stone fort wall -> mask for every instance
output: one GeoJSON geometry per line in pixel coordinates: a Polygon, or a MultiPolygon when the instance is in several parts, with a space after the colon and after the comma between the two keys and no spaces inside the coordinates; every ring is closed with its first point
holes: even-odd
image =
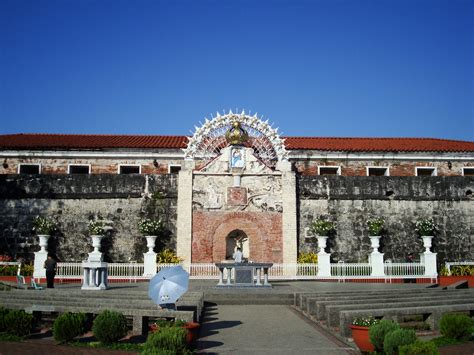
{"type": "Polygon", "coordinates": [[[53,217],[59,224],[59,230],[49,242],[50,251],[56,254],[63,261],[80,261],[85,259],[92,248],[88,230],[89,219],[99,216],[111,222],[114,229],[102,241],[102,249],[105,253],[105,259],[111,262],[139,261],[143,259],[143,252],[147,250],[145,240],[138,231],[138,222],[142,217],[161,217],[165,225],[165,231],[157,243],[155,250],[165,247],[175,248],[176,225],[177,175],[96,175],[41,175],[37,176],[15,175],[0,175],[0,254],[7,253],[29,259],[33,258],[33,252],[39,250],[38,239],[32,230],[32,219],[38,215],[53,217]]]}
{"type": "MultiPolygon", "coordinates": [[[[6,253],[27,258],[39,249],[37,238],[31,228],[33,218],[37,215],[46,215],[56,218],[59,223],[59,231],[49,244],[62,261],[81,261],[92,248],[87,229],[89,218],[99,215],[113,223],[114,231],[105,238],[103,245],[107,261],[122,262],[133,260],[140,261],[147,244],[138,231],[137,224],[142,217],[162,216],[167,230],[157,243],[157,249],[164,247],[174,248],[176,243],[177,197],[177,175],[95,175],[0,175],[0,254],[6,253]]],[[[381,251],[392,260],[403,260],[408,252],[418,253],[422,251],[422,243],[414,231],[414,221],[419,217],[432,216],[440,229],[433,242],[433,251],[437,252],[440,262],[447,260],[474,260],[474,177],[355,177],[333,176],[299,176],[297,180],[299,237],[297,241],[300,251],[315,250],[315,242],[306,237],[306,230],[312,220],[321,215],[329,217],[337,222],[337,234],[328,242],[334,261],[365,261],[370,251],[370,245],[365,224],[367,219],[373,216],[383,216],[386,220],[386,232],[382,239],[381,251]]],[[[272,254],[265,257],[278,259],[278,255],[281,251],[278,236],[274,238],[276,245],[268,249],[272,254]]],[[[205,217],[213,211],[195,211],[195,223],[206,223],[205,217]]],[[[269,212],[267,222],[277,230],[281,230],[280,220],[273,221],[269,212]]],[[[238,221],[238,214],[243,212],[236,212],[234,220],[238,221]]],[[[210,253],[219,252],[220,245],[210,253]]]]}
{"type": "Polygon", "coordinates": [[[381,241],[381,252],[385,252],[385,257],[395,261],[404,261],[408,252],[417,255],[423,251],[421,238],[415,233],[414,224],[418,218],[428,217],[433,218],[439,229],[433,241],[433,251],[438,253],[438,261],[474,260],[474,178],[470,177],[342,177],[338,176],[318,177],[309,177],[305,176],[298,179],[299,207],[299,227],[300,231],[299,250],[313,250],[315,241],[310,238],[305,238],[305,233],[311,222],[319,216],[326,216],[337,223],[337,234],[329,239],[328,243],[334,261],[357,262],[366,262],[371,249],[366,225],[367,219],[375,216],[385,218],[386,228],[381,241]]]}

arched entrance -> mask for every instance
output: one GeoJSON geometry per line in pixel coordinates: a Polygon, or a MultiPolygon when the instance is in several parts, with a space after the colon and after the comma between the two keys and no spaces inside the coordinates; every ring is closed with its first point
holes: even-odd
{"type": "Polygon", "coordinates": [[[248,259],[250,254],[249,251],[249,240],[247,234],[241,230],[237,229],[229,233],[226,238],[226,253],[225,260],[233,260],[233,255],[237,249],[237,248],[241,248],[243,255],[243,259],[248,259]]]}

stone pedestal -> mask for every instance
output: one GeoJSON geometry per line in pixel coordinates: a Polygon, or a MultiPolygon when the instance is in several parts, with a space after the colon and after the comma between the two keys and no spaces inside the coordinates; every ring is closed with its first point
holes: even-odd
{"type": "Polygon", "coordinates": [[[424,276],[435,277],[439,276],[438,275],[437,270],[437,253],[427,252],[424,253],[420,255],[421,262],[425,267],[425,271],[424,276]]]}
{"type": "Polygon", "coordinates": [[[148,252],[143,254],[144,256],[144,271],[143,276],[148,277],[152,277],[156,274],[157,270],[156,253],[152,251],[153,252],[148,252]]]}
{"type": "Polygon", "coordinates": [[[108,278],[107,263],[103,261],[103,254],[99,250],[103,236],[101,235],[91,235],[92,239],[92,243],[94,250],[90,252],[87,260],[82,262],[83,276],[83,283],[81,289],[86,290],[104,290],[108,288],[108,278]]]}
{"type": "Polygon", "coordinates": [[[38,235],[39,239],[39,244],[41,248],[40,251],[34,253],[34,267],[33,278],[37,279],[46,277],[46,271],[44,267],[44,262],[46,261],[48,253],[47,251],[48,241],[50,237],[50,235],[38,235]]]}
{"type": "Polygon", "coordinates": [[[330,277],[331,275],[330,260],[330,254],[329,254],[325,252],[324,253],[324,249],[318,253],[318,272],[317,276],[320,277],[330,277]]]}
{"type": "Polygon", "coordinates": [[[377,251],[375,251],[370,254],[369,258],[369,262],[371,265],[371,276],[378,276],[383,277],[385,276],[384,269],[384,263],[383,256],[384,254],[377,251]]]}
{"type": "Polygon", "coordinates": [[[219,280],[217,287],[272,287],[268,278],[269,270],[273,265],[273,263],[218,263],[214,264],[219,268],[220,273],[219,280]],[[224,270],[227,270],[227,277],[224,281],[224,270]],[[234,274],[234,279],[232,282],[232,274],[234,274]]]}
{"type": "Polygon", "coordinates": [[[108,281],[107,264],[106,262],[90,261],[82,261],[83,275],[84,276],[83,283],[81,289],[84,290],[104,290],[108,288],[108,281]]]}

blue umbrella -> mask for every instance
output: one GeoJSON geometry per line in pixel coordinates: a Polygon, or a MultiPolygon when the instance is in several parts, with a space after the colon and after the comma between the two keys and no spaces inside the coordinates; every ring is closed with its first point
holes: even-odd
{"type": "Polygon", "coordinates": [[[173,267],[162,268],[150,281],[148,292],[148,296],[158,305],[169,303],[174,303],[188,290],[189,280],[189,273],[184,270],[181,266],[175,266],[173,267]]]}

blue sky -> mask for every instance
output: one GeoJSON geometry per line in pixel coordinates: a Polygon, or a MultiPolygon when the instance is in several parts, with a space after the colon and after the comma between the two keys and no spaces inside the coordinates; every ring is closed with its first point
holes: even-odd
{"type": "Polygon", "coordinates": [[[474,1],[470,0],[262,0],[258,1],[196,0],[154,1],[88,0],[1,0],[0,5],[0,133],[31,133],[152,134],[183,135],[213,113],[236,108],[258,113],[268,119],[287,136],[428,137],[474,140],[474,15],[474,1]]]}

